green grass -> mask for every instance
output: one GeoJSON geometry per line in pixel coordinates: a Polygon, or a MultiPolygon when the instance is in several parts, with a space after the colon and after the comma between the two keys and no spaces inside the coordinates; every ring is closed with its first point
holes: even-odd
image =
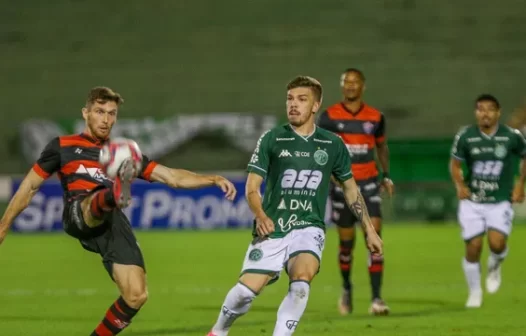
{"type": "MultiPolygon", "coordinates": [[[[342,336],[347,335],[374,336],[419,335],[425,336],[446,335],[525,335],[524,302],[526,298],[526,269],[522,266],[526,248],[520,241],[526,232],[526,227],[516,224],[510,243],[510,255],[503,268],[503,285],[499,293],[492,296],[486,295],[482,309],[468,311],[463,308],[467,293],[461,268],[462,245],[457,226],[392,225],[385,230],[386,266],[384,297],[393,310],[389,317],[371,317],[367,315],[370,293],[363,240],[359,238],[355,260],[355,312],[347,317],[340,317],[336,310],[336,302],[340,292],[336,256],[337,239],[334,230],[330,230],[321,273],[313,283],[308,307],[295,336],[320,335],[342,336]]],[[[88,335],[118,294],[100,263],[99,257],[83,250],[77,242],[63,234],[21,235],[11,234],[0,248],[0,326],[2,335],[16,336],[21,335],[88,335]]],[[[204,336],[214,322],[226,292],[235,283],[249,239],[249,231],[217,231],[213,232],[147,232],[137,234],[147,261],[150,300],[123,335],[173,335],[204,336]]],[[[250,312],[235,324],[230,335],[272,335],[276,311],[287,290],[286,278],[269,287],[256,300],[250,312]]]]}

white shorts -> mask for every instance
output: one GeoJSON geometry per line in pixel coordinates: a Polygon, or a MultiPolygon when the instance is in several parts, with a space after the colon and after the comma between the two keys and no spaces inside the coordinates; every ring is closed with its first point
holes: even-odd
{"type": "Polygon", "coordinates": [[[470,200],[461,200],[459,203],[458,214],[458,218],[462,231],[462,238],[467,241],[473,238],[484,234],[489,229],[497,231],[507,236],[511,233],[512,227],[512,222],[514,214],[510,201],[505,201],[493,204],[477,203],[470,200]]]}
{"type": "Polygon", "coordinates": [[[315,227],[308,227],[306,228],[293,230],[282,238],[267,239],[262,241],[259,241],[254,244],[250,244],[246,253],[241,274],[250,273],[267,274],[274,277],[269,284],[275,282],[279,277],[281,272],[286,266],[289,259],[301,253],[309,253],[316,257],[321,265],[322,253],[324,248],[325,238],[325,233],[321,228],[315,227]]]}

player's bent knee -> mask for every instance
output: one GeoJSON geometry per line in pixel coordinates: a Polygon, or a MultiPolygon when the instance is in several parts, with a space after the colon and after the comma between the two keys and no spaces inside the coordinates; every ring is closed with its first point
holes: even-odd
{"type": "Polygon", "coordinates": [[[247,273],[244,273],[239,279],[239,283],[247,288],[255,294],[259,294],[263,289],[273,278],[274,274],[247,273]]]}
{"type": "Polygon", "coordinates": [[[145,304],[148,299],[148,292],[146,288],[143,288],[132,286],[122,293],[123,298],[130,307],[137,309],[141,307],[145,304]]]}

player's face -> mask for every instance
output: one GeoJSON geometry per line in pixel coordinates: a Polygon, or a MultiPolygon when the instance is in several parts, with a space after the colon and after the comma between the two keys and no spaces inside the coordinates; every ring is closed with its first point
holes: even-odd
{"type": "Polygon", "coordinates": [[[118,107],[116,103],[112,101],[102,102],[96,102],[89,107],[82,110],[84,119],[86,120],[86,124],[89,130],[93,136],[100,139],[104,139],[108,137],[115,122],[117,117],[118,107]]]}
{"type": "Polygon", "coordinates": [[[296,127],[303,125],[310,120],[314,121],[314,116],[321,104],[317,101],[313,92],[310,88],[306,87],[291,88],[287,93],[287,116],[290,124],[296,127]]]}
{"type": "Polygon", "coordinates": [[[490,101],[482,101],[477,103],[475,114],[479,127],[484,128],[491,128],[497,124],[500,117],[500,111],[498,107],[494,103],[490,101]]]}
{"type": "Polygon", "coordinates": [[[341,78],[341,86],[343,95],[346,101],[353,101],[361,99],[364,91],[365,87],[364,83],[360,76],[355,72],[349,72],[343,74],[341,78]]]}

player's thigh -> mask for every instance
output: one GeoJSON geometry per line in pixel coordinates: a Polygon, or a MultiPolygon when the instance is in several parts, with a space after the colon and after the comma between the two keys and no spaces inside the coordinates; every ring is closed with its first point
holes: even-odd
{"type": "Polygon", "coordinates": [[[483,211],[480,205],[469,200],[460,200],[457,213],[458,221],[460,225],[461,229],[461,235],[463,240],[467,242],[472,240],[477,237],[484,236],[486,229],[486,224],[483,211]]]}
{"type": "Polygon", "coordinates": [[[81,195],[74,199],[66,202],[64,206],[63,219],[64,231],[69,235],[78,239],[90,239],[102,235],[107,229],[108,226],[106,222],[96,227],[91,227],[85,222],[82,206],[83,201],[88,195],[81,195]]]}
{"type": "Polygon", "coordinates": [[[325,243],[325,233],[321,228],[315,227],[309,227],[304,229],[296,230],[290,233],[291,239],[288,248],[288,254],[285,266],[291,280],[298,280],[298,277],[305,277],[309,279],[300,278],[302,280],[310,281],[318,272],[321,266],[321,261],[325,243]]]}
{"type": "Polygon", "coordinates": [[[267,239],[254,238],[252,242],[250,243],[245,256],[239,281],[256,293],[259,293],[267,284],[271,284],[278,280],[285,261],[287,250],[287,236],[283,238],[267,239]]]}
{"type": "Polygon", "coordinates": [[[144,258],[138,242],[132,230],[129,221],[121,210],[115,210],[112,214],[110,223],[108,228],[104,234],[93,239],[89,243],[97,246],[98,252],[102,257],[104,265],[109,275],[113,278],[113,269],[116,264],[136,266],[146,271],[144,258]]]}
{"type": "Polygon", "coordinates": [[[509,236],[512,230],[512,224],[514,216],[514,211],[512,207],[511,202],[506,201],[493,204],[488,204],[483,205],[485,209],[484,209],[487,228],[488,231],[492,231],[496,232],[492,235],[496,239],[509,236]]]}
{"type": "Polygon", "coordinates": [[[350,240],[354,239],[355,235],[355,225],[356,219],[349,208],[343,195],[343,193],[339,187],[332,186],[330,193],[331,209],[331,222],[337,226],[340,240],[350,240]]]}

